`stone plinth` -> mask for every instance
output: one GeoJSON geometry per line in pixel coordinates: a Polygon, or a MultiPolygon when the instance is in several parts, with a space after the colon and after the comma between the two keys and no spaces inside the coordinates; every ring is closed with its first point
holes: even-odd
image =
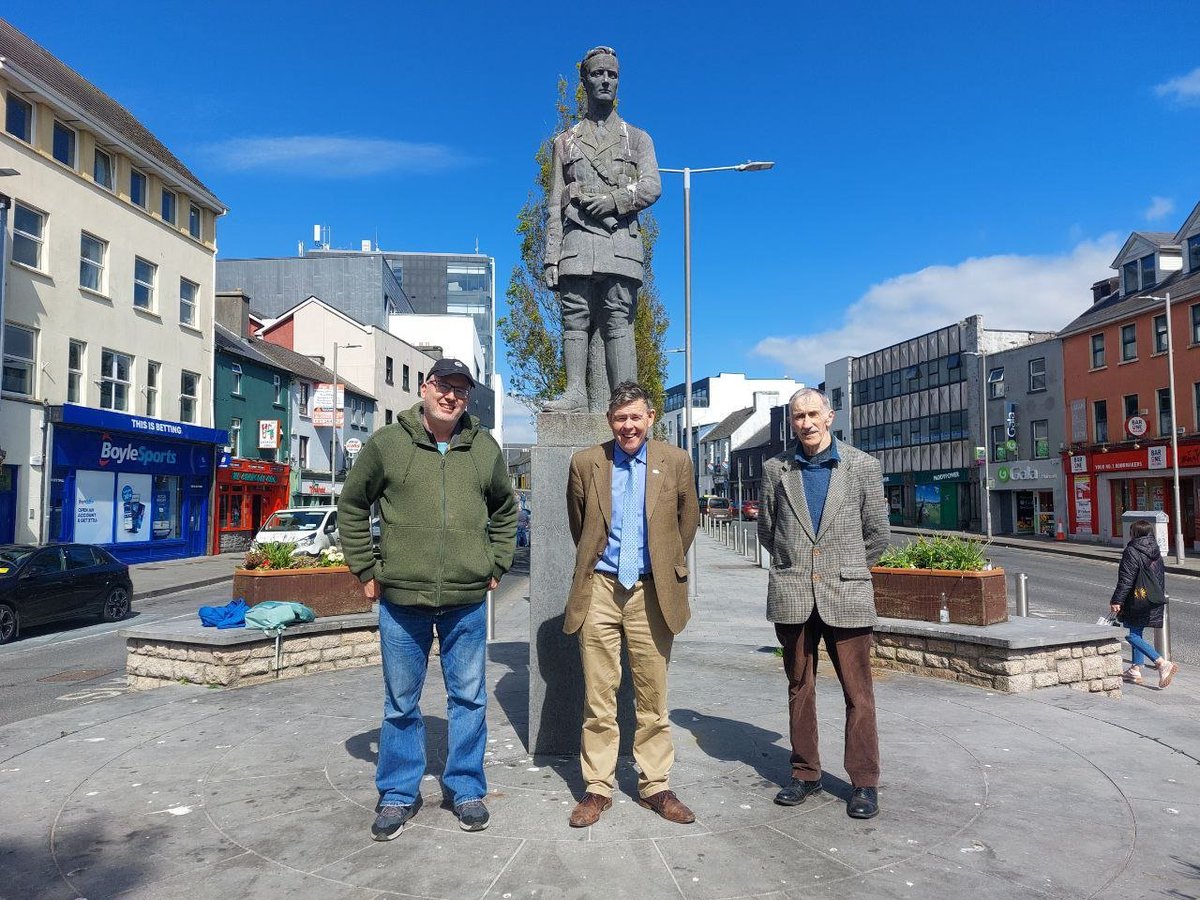
{"type": "MultiPolygon", "coordinates": [[[[531,449],[531,475],[533,488],[530,572],[530,633],[529,752],[541,754],[573,754],[578,752],[582,719],[582,682],[577,635],[563,634],[564,611],[574,571],[575,551],[566,516],[566,487],[571,456],[579,450],[612,438],[611,431],[603,414],[540,413],[537,418],[538,441],[531,449]]],[[[632,734],[631,696],[628,687],[628,668],[627,664],[620,699],[623,745],[627,746],[632,734]]]]}

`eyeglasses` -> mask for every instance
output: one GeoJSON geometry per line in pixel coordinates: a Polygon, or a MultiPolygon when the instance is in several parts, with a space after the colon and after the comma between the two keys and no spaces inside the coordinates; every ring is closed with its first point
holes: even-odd
{"type": "Polygon", "coordinates": [[[458,399],[467,399],[470,391],[470,387],[456,387],[441,379],[437,378],[428,378],[426,384],[431,385],[438,393],[443,395],[451,393],[458,399]]]}

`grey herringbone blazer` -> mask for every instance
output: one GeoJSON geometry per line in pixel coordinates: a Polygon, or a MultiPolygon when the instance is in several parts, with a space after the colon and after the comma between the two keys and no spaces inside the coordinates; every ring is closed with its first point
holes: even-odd
{"type": "Polygon", "coordinates": [[[815,606],[824,623],[845,628],[873,627],[877,622],[870,570],[890,543],[890,533],[880,465],[873,457],[841,441],[836,442],[840,460],[833,469],[819,530],[813,529],[794,445],[764,464],[758,526],[759,541],[771,556],[767,600],[767,619],[777,623],[800,624],[808,620],[815,606]]]}

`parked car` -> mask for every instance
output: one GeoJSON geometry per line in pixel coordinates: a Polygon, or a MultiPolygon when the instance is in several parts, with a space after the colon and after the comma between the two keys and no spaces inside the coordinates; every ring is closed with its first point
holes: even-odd
{"type": "Polygon", "coordinates": [[[0,645],[14,640],[22,628],[82,616],[97,616],[104,621],[116,621],[126,617],[131,609],[132,585],[127,566],[101,547],[84,544],[67,544],[44,546],[0,544],[0,645]]]}
{"type": "Polygon", "coordinates": [[[752,521],[758,519],[759,509],[759,502],[756,500],[745,500],[741,505],[741,514],[743,519],[752,521]]]}
{"type": "Polygon", "coordinates": [[[296,543],[295,553],[317,556],[324,549],[338,547],[340,539],[337,523],[337,510],[333,507],[303,507],[278,510],[265,522],[254,538],[254,546],[270,543],[296,543]]]}
{"type": "Polygon", "coordinates": [[[707,515],[714,520],[719,521],[731,521],[734,517],[731,503],[728,498],[718,497],[709,497],[707,503],[707,515]]]}

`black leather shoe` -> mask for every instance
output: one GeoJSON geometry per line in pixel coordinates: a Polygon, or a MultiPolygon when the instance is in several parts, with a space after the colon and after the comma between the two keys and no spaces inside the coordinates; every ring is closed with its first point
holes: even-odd
{"type": "Polygon", "coordinates": [[[794,806],[802,804],[809,795],[819,792],[822,788],[820,779],[809,781],[794,778],[777,793],[773,801],[777,804],[787,806],[794,806]]]}
{"type": "Polygon", "coordinates": [[[860,819],[869,819],[875,817],[879,811],[877,787],[860,787],[854,789],[851,797],[847,805],[847,812],[850,817],[860,819]]]}

